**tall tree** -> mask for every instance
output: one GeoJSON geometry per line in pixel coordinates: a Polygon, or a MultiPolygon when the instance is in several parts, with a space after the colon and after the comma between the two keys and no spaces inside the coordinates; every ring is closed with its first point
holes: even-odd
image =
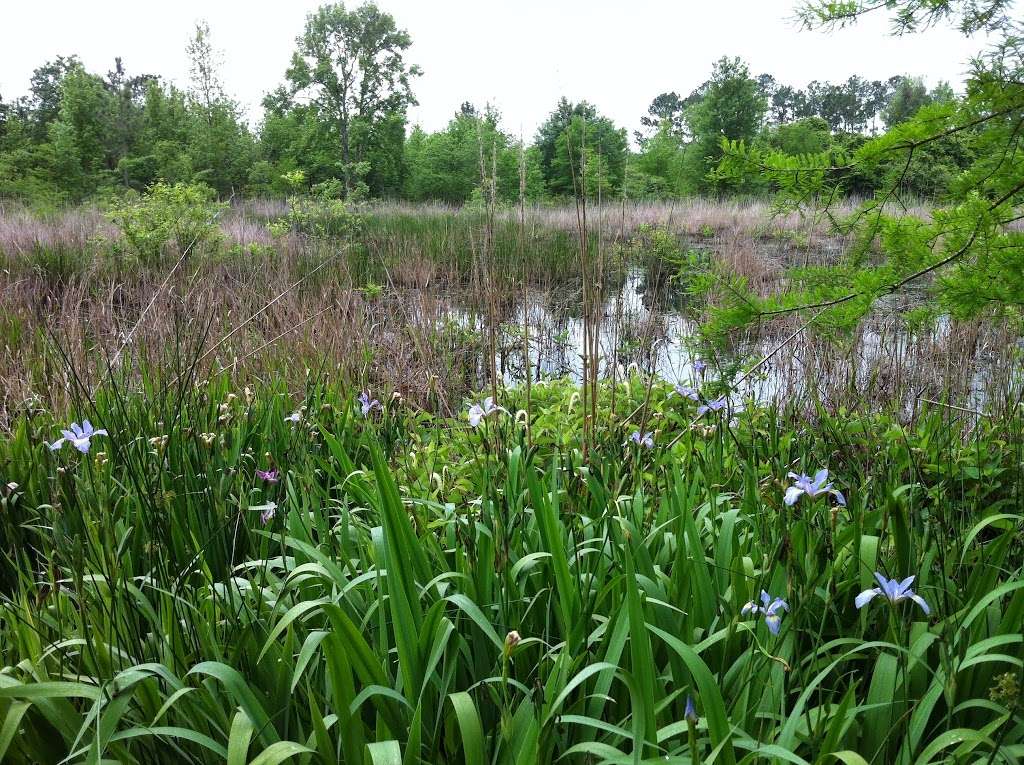
{"type": "Polygon", "coordinates": [[[194,99],[208,112],[212,112],[215,106],[227,98],[221,81],[219,72],[223,58],[219,51],[213,47],[209,24],[204,20],[196,23],[194,33],[187,46],[186,50],[190,63],[190,92],[194,99]]]}
{"type": "Polygon", "coordinates": [[[721,142],[723,138],[733,141],[752,141],[761,126],[767,103],[758,82],[751,77],[747,65],[738,58],[724,57],[715,62],[711,79],[702,98],[689,110],[687,119],[695,139],[688,150],[687,163],[692,184],[699,190],[705,190],[714,185],[708,174],[721,156],[721,142]]]}
{"type": "Polygon", "coordinates": [[[623,186],[628,150],[628,142],[626,130],[616,127],[609,118],[601,116],[594,106],[585,101],[574,104],[562,97],[546,121],[539,127],[535,140],[542,173],[549,192],[556,195],[593,194],[599,189],[606,193],[618,193],[623,186]],[[585,190],[581,181],[584,177],[588,177],[585,190]]]}
{"type": "Polygon", "coordinates": [[[30,78],[30,94],[27,100],[27,110],[31,112],[36,137],[39,141],[45,139],[48,126],[58,118],[61,104],[61,89],[64,78],[70,73],[81,68],[81,62],[76,55],[66,56],[61,55],[35,69],[30,78]]]}
{"type": "Polygon", "coordinates": [[[548,188],[551,193],[564,196],[585,194],[590,197],[617,195],[624,183],[628,146],[626,129],[616,127],[610,119],[597,115],[590,119],[576,114],[558,137],[548,188]]]}
{"type": "Polygon", "coordinates": [[[683,140],[679,132],[673,130],[669,121],[665,120],[658,131],[644,141],[640,153],[636,155],[628,170],[626,194],[631,198],[660,197],[674,196],[685,190],[681,182],[682,163],[685,155],[683,140]]]}
{"type": "Polygon", "coordinates": [[[120,171],[122,183],[126,186],[130,185],[130,164],[125,161],[136,149],[140,137],[142,120],[144,115],[144,100],[149,84],[157,82],[158,78],[152,75],[143,75],[129,76],[125,68],[121,57],[116,57],[114,69],[108,72],[105,85],[111,96],[112,104],[109,117],[110,127],[108,138],[114,164],[120,171]]]}
{"type": "MultiPolygon", "coordinates": [[[[489,106],[482,112],[467,101],[460,107],[444,131],[428,134],[417,127],[412,132],[406,147],[407,173],[404,191],[406,197],[415,201],[436,200],[459,204],[467,202],[478,189],[482,192],[481,163],[485,173],[495,172],[496,194],[499,199],[509,201],[517,200],[520,190],[520,144],[499,129],[499,114],[489,106]]],[[[527,152],[524,158],[526,163],[526,194],[528,198],[537,197],[543,188],[535,152],[527,152]]]]}
{"type": "Polygon", "coordinates": [[[552,167],[556,158],[558,139],[567,128],[574,117],[579,116],[589,120],[594,120],[597,116],[597,109],[586,101],[573,104],[563,96],[548,117],[539,127],[534,140],[534,145],[539,152],[541,169],[546,183],[550,185],[553,180],[553,174],[552,167]]]}
{"type": "Polygon", "coordinates": [[[882,113],[886,128],[890,128],[908,120],[912,117],[924,106],[931,102],[927,88],[922,79],[918,77],[901,77],[882,113]]]}
{"type": "Polygon", "coordinates": [[[660,94],[653,99],[646,114],[639,119],[643,129],[635,132],[636,141],[642,146],[653,136],[661,131],[663,125],[667,125],[668,132],[679,137],[684,134],[685,126],[684,114],[685,106],[684,101],[675,91],[660,94]]]}
{"type": "Polygon", "coordinates": [[[74,196],[81,197],[92,191],[103,182],[106,171],[113,170],[113,158],[109,149],[109,135],[110,113],[113,106],[112,98],[106,89],[102,79],[78,66],[62,78],[60,106],[57,119],[50,123],[49,131],[58,161],[58,179],[74,196]]]}
{"type": "Polygon", "coordinates": [[[393,17],[369,2],[349,12],[341,2],[323,6],[307,17],[304,33],[297,40],[297,48],[286,74],[292,98],[307,100],[335,128],[342,161],[342,172],[346,191],[349,195],[366,169],[363,165],[369,149],[366,138],[372,135],[374,126],[395,114],[404,115],[406,108],[416,103],[411,88],[411,80],[421,73],[419,67],[405,63],[405,54],[412,42],[406,31],[398,28],[393,17]]]}
{"type": "Polygon", "coordinates": [[[192,119],[190,119],[189,153],[197,176],[207,183],[223,196],[230,194],[246,182],[254,150],[254,141],[244,121],[241,106],[227,95],[220,78],[223,55],[213,46],[208,22],[202,21],[196,24],[195,31],[186,48],[190,63],[190,79],[189,102],[192,119]]]}

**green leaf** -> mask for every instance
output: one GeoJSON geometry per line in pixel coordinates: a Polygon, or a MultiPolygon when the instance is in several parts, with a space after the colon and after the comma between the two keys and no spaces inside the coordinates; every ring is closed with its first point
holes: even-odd
{"type": "Polygon", "coordinates": [[[266,748],[255,758],[251,761],[250,765],[278,765],[288,759],[300,754],[310,753],[314,752],[314,750],[294,742],[288,741],[278,741],[266,748]]]}
{"type": "Polygon", "coordinates": [[[252,723],[248,715],[240,709],[234,716],[229,734],[227,754],[227,765],[246,765],[249,747],[253,733],[252,723]]]}
{"type": "Polygon", "coordinates": [[[705,663],[695,651],[676,637],[653,626],[648,626],[649,630],[663,640],[682,659],[695,682],[707,722],[708,728],[713,746],[721,747],[721,762],[725,765],[734,765],[736,761],[734,752],[730,742],[732,737],[731,728],[723,699],[718,684],[705,663]]]}
{"type": "Polygon", "coordinates": [[[402,754],[398,741],[392,740],[370,743],[366,745],[370,765],[402,765],[402,754]]]}
{"type": "Polygon", "coordinates": [[[212,677],[224,684],[235,701],[249,717],[260,740],[270,744],[279,742],[279,737],[266,712],[253,691],[248,685],[242,675],[235,669],[223,663],[210,661],[200,663],[191,669],[188,674],[200,674],[212,677]]]}
{"type": "Polygon", "coordinates": [[[455,712],[461,736],[465,765],[485,765],[485,743],[482,725],[475,704],[467,692],[456,692],[447,696],[455,712]]]}

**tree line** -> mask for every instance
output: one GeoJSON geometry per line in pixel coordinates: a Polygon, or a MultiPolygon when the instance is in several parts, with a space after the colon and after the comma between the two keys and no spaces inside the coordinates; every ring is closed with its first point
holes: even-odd
{"type": "MultiPolygon", "coordinates": [[[[871,82],[855,76],[840,84],[815,81],[802,89],[779,83],[770,75],[754,76],[738,57],[715,61],[710,78],[684,98],[675,92],[659,94],[640,118],[633,150],[627,132],[589,103],[560,99],[529,144],[503,130],[497,109],[464,103],[443,130],[429,132],[407,123],[420,68],[406,60],[412,37],[372,2],[350,9],[336,2],[309,14],[282,82],[263,99],[264,117],[255,129],[246,124],[242,107],[228,95],[219,75],[220,57],[205,23],[198,24],[187,46],[191,77],[183,89],[155,74],[131,72],[119,57],[106,75],[87,71],[77,56],[59,56],[34,70],[27,95],[7,103],[0,96],[0,196],[42,203],[74,202],[98,195],[145,189],[158,181],[207,184],[221,199],[233,195],[281,195],[302,188],[340,199],[389,198],[462,204],[481,196],[486,177],[501,200],[561,198],[584,194],[593,198],[662,198],[696,194],[771,192],[770,182],[754,177],[739,180],[716,173],[725,139],[795,156],[852,153],[878,133],[905,122],[923,107],[957,98],[945,82],[929,90],[921,80],[902,76],[871,82]]],[[[939,194],[972,157],[962,141],[937,141],[913,177],[903,179],[909,190],[924,197],[939,194]]],[[[887,167],[875,167],[849,182],[847,190],[868,194],[885,182],[887,167]]]]}

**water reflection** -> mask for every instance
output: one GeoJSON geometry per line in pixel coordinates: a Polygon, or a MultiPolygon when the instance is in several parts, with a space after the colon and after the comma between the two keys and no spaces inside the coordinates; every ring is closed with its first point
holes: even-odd
{"type": "MultiPolygon", "coordinates": [[[[799,324],[751,334],[737,341],[731,349],[709,353],[709,377],[723,376],[734,381],[734,400],[750,398],[763,403],[785,400],[808,393],[846,406],[880,402],[882,393],[909,409],[923,395],[957,394],[957,404],[976,410],[985,406],[995,385],[1022,384],[1019,363],[1007,377],[1005,366],[1011,357],[1006,350],[979,344],[973,350],[954,334],[954,323],[943,317],[929,331],[908,333],[895,306],[883,307],[850,337],[830,340],[801,334],[752,373],[747,372],[778,348],[799,324]]],[[[624,272],[602,303],[599,337],[601,375],[620,378],[632,371],[652,373],[671,384],[692,385],[700,380],[693,363],[701,356],[695,344],[697,325],[688,309],[688,292],[659,268],[633,268],[624,272]]],[[[496,345],[496,367],[507,384],[522,383],[525,374],[524,327],[529,328],[529,368],[532,380],[568,377],[582,380],[585,334],[579,283],[552,289],[528,291],[508,300],[501,316],[496,345]]],[[[486,310],[452,309],[447,317],[465,329],[486,335],[486,310]]],[[[487,377],[487,364],[480,360],[477,385],[482,387],[487,377]]]]}

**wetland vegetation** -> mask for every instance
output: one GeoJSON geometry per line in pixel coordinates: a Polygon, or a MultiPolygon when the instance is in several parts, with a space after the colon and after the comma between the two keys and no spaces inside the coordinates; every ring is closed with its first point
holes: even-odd
{"type": "MultiPolygon", "coordinates": [[[[726,59],[691,97],[656,97],[635,144],[590,104],[561,103],[528,147],[501,132],[496,113],[466,105],[445,131],[404,130],[417,70],[404,60],[409,35],[376,6],[326,6],[310,17],[283,87],[269,94],[260,131],[249,131],[216,81],[208,28],[200,26],[190,48],[197,78],[189,92],[117,69],[104,80],[65,58],[38,70],[31,96],[0,108],[0,762],[26,763],[493,763],[1017,763],[1024,760],[1024,378],[1021,366],[1024,172],[1016,151],[1024,110],[1019,25],[1009,2],[885,2],[903,28],[951,21],[996,41],[957,91],[903,80],[790,89],[726,59]],[[318,39],[363,45],[370,30],[392,55],[366,86],[377,100],[349,116],[333,113],[347,68],[317,65],[318,39]]],[[[807,23],[847,23],[876,4],[844,3],[804,7],[807,23]]]]}

